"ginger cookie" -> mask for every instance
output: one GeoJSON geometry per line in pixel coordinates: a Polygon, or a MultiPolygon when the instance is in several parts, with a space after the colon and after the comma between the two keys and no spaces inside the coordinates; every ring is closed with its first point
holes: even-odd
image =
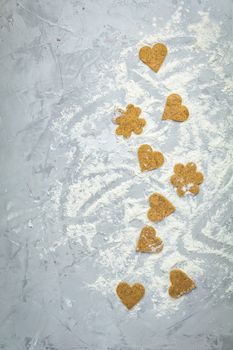
{"type": "Polygon", "coordinates": [[[161,252],[163,248],[163,244],[162,240],[158,237],[156,235],[156,231],[153,227],[149,226],[145,226],[141,231],[139,239],[137,243],[136,251],[146,253],[157,253],[161,252]]]}
{"type": "Polygon", "coordinates": [[[135,284],[131,286],[128,283],[124,282],[120,282],[117,287],[116,290],[116,292],[118,296],[124,305],[129,309],[130,309],[136,305],[143,297],[145,293],[145,289],[143,285],[138,283],[135,284]]]}
{"type": "Polygon", "coordinates": [[[148,144],[144,144],[140,146],[138,150],[138,157],[141,170],[142,171],[147,171],[156,169],[162,166],[164,162],[164,157],[162,153],[157,151],[153,151],[151,147],[152,146],[146,145],[148,144]]]}
{"type": "Polygon", "coordinates": [[[179,122],[183,122],[187,120],[189,115],[189,112],[186,106],[182,105],[182,97],[177,94],[172,94],[168,96],[163,114],[162,119],[165,120],[171,120],[179,122]]]}
{"type": "Polygon", "coordinates": [[[160,194],[158,193],[153,193],[149,198],[150,209],[148,211],[147,215],[149,220],[156,222],[163,220],[166,217],[173,213],[176,209],[170,201],[160,194]]]}
{"type": "Polygon", "coordinates": [[[179,269],[175,269],[170,272],[170,278],[171,286],[170,286],[168,291],[170,296],[174,298],[178,298],[181,296],[190,292],[194,289],[196,288],[196,284],[194,282],[186,273],[179,269]]]}
{"type": "Polygon", "coordinates": [[[152,48],[148,46],[145,46],[140,49],[139,53],[139,57],[141,61],[150,67],[153,71],[157,73],[159,70],[161,66],[164,61],[167,54],[167,48],[164,44],[158,43],[152,47],[152,48]]]}
{"type": "Polygon", "coordinates": [[[176,188],[177,193],[180,197],[184,196],[187,192],[189,192],[193,195],[197,195],[198,194],[200,189],[199,185],[203,183],[204,179],[204,177],[202,173],[197,171],[197,168],[195,163],[191,162],[185,165],[183,164],[179,164],[179,163],[174,166],[174,174],[171,176],[170,181],[172,185],[176,188]]]}
{"type": "Polygon", "coordinates": [[[141,118],[138,117],[141,113],[141,109],[131,104],[129,104],[126,109],[126,111],[120,110],[122,114],[115,119],[115,123],[119,126],[116,129],[116,135],[121,135],[125,138],[129,138],[133,132],[136,134],[141,134],[146,123],[145,119],[141,118]]]}

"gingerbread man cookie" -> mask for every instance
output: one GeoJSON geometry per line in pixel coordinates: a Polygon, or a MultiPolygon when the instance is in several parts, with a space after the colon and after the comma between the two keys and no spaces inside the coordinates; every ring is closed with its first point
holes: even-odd
{"type": "Polygon", "coordinates": [[[126,111],[120,110],[122,114],[115,119],[115,123],[119,126],[116,129],[116,133],[117,135],[121,135],[125,138],[129,138],[133,132],[136,134],[141,134],[146,123],[145,119],[141,118],[138,117],[141,113],[141,109],[131,104],[129,104],[126,109],[126,111]]]}

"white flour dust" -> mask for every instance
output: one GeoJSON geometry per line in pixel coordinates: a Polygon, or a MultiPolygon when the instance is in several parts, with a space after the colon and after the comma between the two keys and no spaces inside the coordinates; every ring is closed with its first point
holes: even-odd
{"type": "MultiPolygon", "coordinates": [[[[164,28],[158,28],[156,21],[153,22],[154,34],[141,36],[140,40],[135,45],[137,50],[145,44],[150,45],[159,41],[172,43],[171,39],[188,38],[183,42],[179,40],[179,53],[175,42],[169,46],[169,53],[156,79],[148,68],[140,62],[130,65],[135,58],[134,47],[125,48],[118,57],[108,63],[103,64],[106,74],[111,73],[112,79],[106,79],[103,71],[96,87],[98,93],[89,103],[96,103],[96,112],[85,112],[85,118],[74,122],[71,130],[68,125],[72,119],[81,109],[75,107],[64,113],[54,126],[54,132],[58,138],[77,142],[82,151],[79,162],[79,175],[73,177],[63,199],[65,217],[79,220],[74,224],[68,224],[66,230],[66,238],[59,243],[66,245],[70,238],[88,251],[95,252],[95,264],[100,267],[101,273],[94,282],[86,284],[90,289],[110,296],[112,301],[117,302],[114,292],[116,284],[121,280],[132,282],[143,282],[150,295],[158,317],[176,310],[186,298],[175,302],[168,297],[169,275],[170,268],[178,267],[184,269],[200,285],[205,275],[206,256],[219,256],[225,269],[224,261],[233,261],[227,246],[232,247],[233,241],[225,228],[219,226],[228,205],[227,200],[219,210],[216,203],[231,185],[229,174],[232,159],[226,151],[231,148],[230,140],[225,139],[225,124],[218,116],[223,106],[216,102],[211,89],[218,88],[216,80],[224,81],[223,70],[218,69],[216,46],[221,36],[221,25],[210,19],[208,14],[203,12],[199,13],[199,20],[185,28],[182,24],[182,5],[173,15],[164,28]],[[163,192],[178,208],[175,213],[156,226],[157,234],[164,240],[164,249],[159,255],[141,256],[135,253],[136,240],[142,227],[149,223],[146,214],[148,207],[148,196],[155,191],[163,192]],[[201,188],[201,193],[195,198],[178,198],[168,181],[175,163],[194,161],[205,175],[205,181],[201,188]],[[126,141],[114,135],[115,125],[111,122],[116,108],[124,108],[129,102],[141,107],[147,124],[142,135],[133,137],[126,141]],[[167,96],[174,91],[181,95],[190,112],[188,121],[177,126],[171,123],[161,124],[160,118],[167,96]],[[160,170],[142,175],[138,168],[136,152],[141,143],[147,143],[164,153],[166,162],[160,170]],[[93,241],[102,233],[104,241],[97,249],[93,241]],[[206,53],[208,53],[208,71],[203,61],[206,53]],[[207,74],[216,76],[214,80],[202,78],[207,74]],[[103,100],[98,90],[103,90],[103,100]],[[211,206],[211,218],[207,213],[211,206]],[[107,235],[105,226],[109,222],[107,235]]],[[[53,202],[56,209],[61,195],[61,182],[54,186],[53,202]]],[[[232,93],[230,80],[224,83],[224,94],[232,93]]],[[[224,55],[224,47],[219,47],[218,52],[224,55]]],[[[56,249],[58,242],[54,242],[50,249],[56,249]]],[[[228,286],[226,292],[231,290],[233,286],[228,286]]],[[[140,303],[135,310],[142,308],[140,303]]]]}
{"type": "Polygon", "coordinates": [[[207,49],[211,47],[212,45],[216,45],[219,37],[220,37],[220,27],[211,21],[209,17],[209,14],[204,12],[200,12],[201,19],[202,20],[198,22],[188,26],[189,31],[193,34],[196,40],[196,45],[195,45],[197,49],[207,49]]]}

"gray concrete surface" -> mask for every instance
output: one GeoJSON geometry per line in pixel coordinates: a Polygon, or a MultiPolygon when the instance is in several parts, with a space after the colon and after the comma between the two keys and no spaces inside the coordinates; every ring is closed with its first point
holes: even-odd
{"type": "MultiPolygon", "coordinates": [[[[232,87],[228,84],[232,79],[232,45],[232,1],[198,0],[183,1],[171,0],[85,0],[0,0],[0,160],[1,164],[0,183],[1,230],[0,247],[0,349],[7,350],[152,349],[233,350],[232,244],[232,87]],[[179,66],[179,71],[190,69],[195,73],[197,63],[201,71],[185,85],[187,105],[209,102],[202,117],[193,112],[191,118],[201,119],[196,130],[190,121],[184,153],[203,154],[197,159],[206,177],[206,182],[200,195],[193,201],[178,200],[172,187],[167,192],[178,208],[177,215],[158,227],[162,233],[166,231],[166,223],[174,226],[179,234],[172,249],[172,237],[167,239],[168,251],[151,267],[152,273],[142,274],[147,257],[137,257],[128,240],[127,247],[132,250],[121,266],[119,258],[126,246],[119,237],[129,229],[135,229],[135,239],[144,222],[136,219],[129,223],[125,217],[125,200],[141,200],[146,212],[148,195],[154,190],[165,189],[165,182],[158,183],[153,176],[144,180],[131,172],[136,166],[133,146],[147,141],[146,135],[127,144],[116,139],[112,122],[114,106],[128,103],[124,83],[120,86],[114,68],[125,62],[121,52],[129,48],[129,54],[125,51],[128,78],[153,97],[147,117],[153,119],[158,106],[162,106],[170,89],[165,82],[173,72],[167,72],[160,90],[138,73],[144,72],[153,79],[154,75],[138,62],[137,51],[143,37],[154,35],[169,22],[181,6],[173,37],[171,27],[165,41],[171,52],[166,65],[176,57],[182,62],[186,55],[192,58],[179,66]],[[164,259],[168,259],[173,250],[178,252],[185,258],[184,267],[192,260],[201,270],[192,271],[199,287],[174,310],[172,304],[166,308],[166,298],[159,288],[155,291],[151,274],[164,278],[161,268],[164,259]],[[116,281],[125,279],[130,282],[140,281],[146,286],[146,295],[140,306],[129,314],[119,302],[114,291],[116,281]],[[203,12],[209,14],[210,21],[220,28],[217,42],[200,49],[195,44],[197,38],[188,30],[188,26],[199,22],[203,12]],[[91,288],[101,276],[110,283],[103,290],[91,288]],[[79,205],[83,185],[90,188],[90,196],[79,205]],[[127,186],[121,197],[111,194],[116,186],[127,186]],[[211,119],[210,128],[201,129],[203,115],[211,119]],[[194,238],[188,250],[185,238],[188,231],[194,238]],[[109,266],[107,251],[112,253],[115,260],[109,266]],[[71,185],[78,184],[77,194],[71,185]],[[195,250],[194,241],[202,247],[195,250]],[[207,236],[208,224],[212,225],[207,236]],[[155,17],[158,21],[152,26],[155,17]]],[[[181,129],[171,124],[164,129],[158,124],[164,138],[161,147],[168,160],[179,159],[184,160],[176,147],[176,135],[181,129]]],[[[131,103],[143,104],[142,96],[131,103]]],[[[158,140],[155,132],[154,145],[158,140]]]]}

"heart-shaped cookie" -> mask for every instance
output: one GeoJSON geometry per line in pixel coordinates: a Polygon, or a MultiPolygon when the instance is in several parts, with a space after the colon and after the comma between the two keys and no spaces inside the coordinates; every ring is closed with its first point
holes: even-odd
{"type": "Polygon", "coordinates": [[[158,193],[153,193],[149,198],[149,203],[151,208],[148,211],[147,215],[149,220],[157,222],[160,221],[174,212],[176,209],[170,201],[160,194],[158,193]]]}
{"type": "Polygon", "coordinates": [[[162,240],[158,237],[156,235],[156,231],[153,227],[149,226],[145,226],[142,230],[140,234],[139,241],[138,239],[136,250],[137,251],[145,253],[157,253],[161,252],[163,248],[163,244],[162,240]]]}
{"type": "Polygon", "coordinates": [[[171,285],[169,288],[169,295],[174,298],[178,298],[183,295],[190,292],[194,289],[196,288],[196,284],[194,282],[186,273],[179,269],[175,269],[170,272],[170,279],[171,285]]]}
{"type": "Polygon", "coordinates": [[[164,162],[164,158],[162,153],[157,151],[153,151],[151,147],[152,146],[146,145],[148,144],[144,144],[140,146],[138,150],[138,157],[141,170],[142,171],[147,171],[151,170],[156,169],[162,166],[164,162]]]}
{"type": "Polygon", "coordinates": [[[187,120],[189,115],[189,112],[186,106],[182,105],[182,97],[177,94],[172,94],[168,96],[163,114],[162,119],[165,120],[171,120],[179,122],[183,122],[187,120]]]}
{"type": "Polygon", "coordinates": [[[152,48],[148,46],[145,46],[140,49],[139,53],[139,57],[141,61],[150,67],[153,71],[158,72],[167,54],[167,49],[165,45],[160,43],[156,43],[152,48]]]}
{"type": "Polygon", "coordinates": [[[116,290],[116,292],[118,296],[124,305],[129,309],[130,309],[138,303],[143,297],[145,293],[145,289],[143,285],[138,283],[135,284],[131,286],[128,283],[124,282],[120,282],[117,287],[116,290]]]}

